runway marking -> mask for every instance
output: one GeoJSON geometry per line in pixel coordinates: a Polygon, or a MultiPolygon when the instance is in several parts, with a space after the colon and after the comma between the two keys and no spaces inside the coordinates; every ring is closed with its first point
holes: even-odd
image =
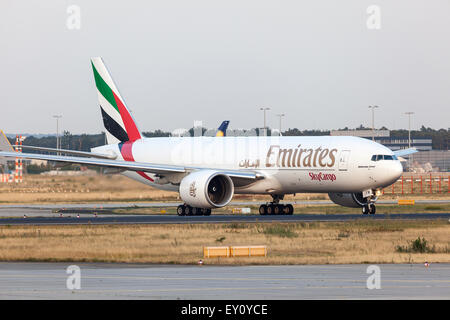
{"type": "MultiPolygon", "coordinates": [[[[197,288],[177,288],[169,289],[165,288],[159,289],[115,289],[93,290],[87,289],[73,290],[73,292],[79,293],[81,294],[86,293],[117,293],[150,292],[167,292],[190,291],[204,291],[241,290],[265,290],[269,289],[276,290],[297,289],[297,287],[286,286],[278,287],[219,287],[197,288]]],[[[10,291],[4,292],[0,290],[0,294],[13,294],[26,293],[30,294],[43,293],[55,293],[55,288],[50,290],[42,290],[24,291],[10,291]]],[[[72,291],[65,288],[60,290],[68,293],[72,292],[72,291]]]]}
{"type": "MultiPolygon", "coordinates": [[[[230,278],[226,277],[222,278],[218,277],[153,277],[142,276],[144,277],[136,276],[95,276],[83,275],[82,279],[88,279],[131,280],[169,280],[178,281],[182,280],[188,281],[207,280],[230,281],[306,281],[333,281],[354,282],[358,283],[361,282],[365,283],[367,279],[352,279],[330,278],[234,278],[236,277],[230,278]]],[[[383,279],[382,282],[393,282],[416,283],[426,282],[427,283],[450,283],[450,279],[432,280],[434,279],[418,279],[414,280],[406,279],[383,279]]],[[[14,274],[10,275],[4,275],[0,274],[0,278],[5,278],[9,279],[14,278],[33,278],[40,277],[40,279],[48,278],[57,279],[66,279],[68,276],[32,274],[34,275],[18,275],[14,274]]],[[[54,271],[59,272],[59,269],[54,271]]]]}

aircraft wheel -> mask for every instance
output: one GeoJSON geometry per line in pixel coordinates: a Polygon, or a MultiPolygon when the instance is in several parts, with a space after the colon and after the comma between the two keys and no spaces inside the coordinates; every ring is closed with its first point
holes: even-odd
{"type": "Polygon", "coordinates": [[[287,205],[286,206],[287,211],[286,213],[287,215],[291,215],[295,212],[294,211],[293,205],[289,204],[287,205]]]}
{"type": "Polygon", "coordinates": [[[375,204],[371,204],[369,207],[369,213],[371,214],[375,214],[376,212],[376,208],[375,204]]]}
{"type": "Polygon", "coordinates": [[[267,205],[267,211],[266,211],[268,215],[273,215],[274,213],[274,206],[272,205],[267,205]]]}
{"type": "Polygon", "coordinates": [[[266,215],[267,213],[267,205],[262,205],[259,207],[259,211],[260,215],[266,215]]]}
{"type": "Polygon", "coordinates": [[[282,205],[273,205],[273,214],[275,215],[279,215],[283,213],[282,205]]]}
{"type": "Polygon", "coordinates": [[[362,213],[364,214],[368,214],[369,212],[369,206],[368,205],[364,205],[362,208],[362,213]]]}
{"type": "Polygon", "coordinates": [[[213,210],[210,209],[206,209],[205,213],[203,214],[206,216],[210,216],[211,215],[211,211],[213,210]]]}
{"type": "Polygon", "coordinates": [[[177,208],[177,215],[180,216],[184,216],[185,214],[185,206],[183,205],[179,205],[177,208]]]}
{"type": "Polygon", "coordinates": [[[185,214],[188,216],[192,216],[193,214],[193,208],[190,206],[186,206],[185,209],[185,214]]]}
{"type": "Polygon", "coordinates": [[[202,215],[202,209],[200,208],[192,207],[192,215],[202,215]]]}

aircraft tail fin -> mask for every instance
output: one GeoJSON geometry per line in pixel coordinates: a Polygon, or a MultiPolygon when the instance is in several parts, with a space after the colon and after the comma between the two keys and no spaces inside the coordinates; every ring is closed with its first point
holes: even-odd
{"type": "Polygon", "coordinates": [[[230,121],[228,120],[226,120],[222,122],[218,129],[217,134],[216,132],[216,137],[221,137],[226,136],[226,131],[228,127],[230,121]]]}
{"type": "Polygon", "coordinates": [[[101,57],[96,57],[91,59],[91,64],[93,69],[100,107],[106,134],[107,143],[112,144],[129,141],[134,141],[139,139],[142,137],[131,114],[119,92],[101,57]]]}

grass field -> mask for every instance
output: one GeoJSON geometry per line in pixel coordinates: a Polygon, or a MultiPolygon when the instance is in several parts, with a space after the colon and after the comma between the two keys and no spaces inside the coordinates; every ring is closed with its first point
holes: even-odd
{"type": "MultiPolygon", "coordinates": [[[[25,175],[23,183],[19,184],[11,183],[0,183],[0,204],[21,204],[44,203],[78,203],[101,202],[130,202],[167,201],[180,201],[177,193],[158,190],[135,181],[120,175],[69,176],[55,176],[25,175]]],[[[417,199],[450,199],[450,193],[444,192],[444,188],[442,193],[408,195],[410,194],[396,194],[394,195],[387,193],[379,199],[386,199],[411,198],[417,199]]],[[[284,198],[288,201],[299,200],[328,200],[328,194],[298,194],[294,196],[290,194],[284,198]]],[[[268,201],[271,197],[259,195],[255,196],[235,195],[233,200],[249,200],[268,201]]]]}
{"type": "Polygon", "coordinates": [[[268,257],[204,259],[205,264],[334,264],[361,263],[422,263],[426,261],[433,263],[450,263],[450,221],[401,221],[388,219],[383,221],[359,221],[334,223],[328,222],[284,224],[280,223],[264,224],[241,224],[143,225],[123,226],[119,225],[101,226],[96,225],[78,226],[0,226],[0,261],[49,261],[82,262],[116,262],[139,263],[194,264],[202,257],[202,246],[266,245],[268,249],[268,257]]]}
{"type": "MultiPolygon", "coordinates": [[[[403,221],[387,219],[383,221],[359,221],[335,223],[327,222],[282,224],[278,223],[264,224],[139,225],[35,226],[0,226],[0,261],[47,261],[157,263],[194,264],[202,258],[203,246],[214,246],[267,245],[268,257],[205,259],[205,264],[333,264],[356,263],[399,263],[450,262],[450,223],[446,221],[403,221]]],[[[136,204],[151,201],[180,201],[178,194],[154,189],[119,175],[109,176],[100,175],[68,177],[58,176],[52,177],[27,175],[22,184],[0,184],[0,203],[7,204],[48,203],[131,202],[136,204]]],[[[450,204],[418,204],[414,206],[379,205],[376,213],[449,212],[450,204]]],[[[312,206],[295,205],[296,214],[327,214],[350,213],[361,214],[361,210],[325,204],[312,206]]],[[[450,199],[448,193],[427,195],[394,195],[386,194],[379,200],[404,198],[423,199],[450,199]]],[[[327,194],[298,194],[286,197],[286,201],[301,200],[328,200],[327,194]]],[[[162,208],[149,208],[114,209],[115,213],[145,214],[160,213],[162,208]]],[[[233,200],[242,201],[269,201],[267,196],[237,196],[233,200]]],[[[231,212],[231,206],[214,211],[218,213],[231,212]]],[[[175,208],[164,208],[167,214],[175,214],[175,208]]],[[[257,214],[258,205],[251,205],[252,213],[257,214]]]]}

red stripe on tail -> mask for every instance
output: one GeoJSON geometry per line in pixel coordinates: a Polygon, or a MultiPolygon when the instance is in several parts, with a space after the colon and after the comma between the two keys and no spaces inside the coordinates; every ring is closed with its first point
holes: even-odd
{"type": "Polygon", "coordinates": [[[115,100],[117,105],[123,122],[130,141],[134,141],[140,139],[141,135],[137,128],[137,127],[126,107],[124,105],[118,96],[112,91],[115,100]]]}

